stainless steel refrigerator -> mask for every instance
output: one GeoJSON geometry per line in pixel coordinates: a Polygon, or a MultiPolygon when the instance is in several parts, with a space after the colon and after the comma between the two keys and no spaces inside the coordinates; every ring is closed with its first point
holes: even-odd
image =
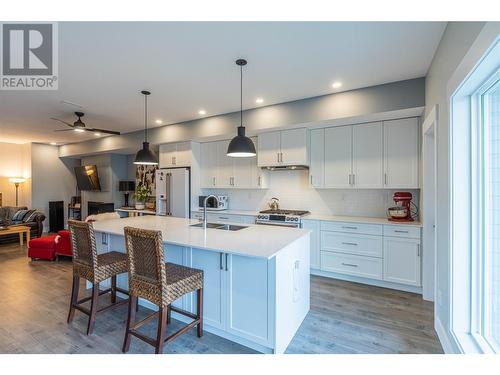
{"type": "Polygon", "coordinates": [[[156,209],[157,215],[164,216],[170,216],[188,218],[190,217],[190,168],[173,168],[171,169],[158,169],[156,172],[156,209]]]}

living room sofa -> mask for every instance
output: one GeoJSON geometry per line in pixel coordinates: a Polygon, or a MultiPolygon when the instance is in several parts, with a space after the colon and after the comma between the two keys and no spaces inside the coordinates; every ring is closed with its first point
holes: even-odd
{"type": "MultiPolygon", "coordinates": [[[[30,238],[36,238],[41,236],[43,231],[43,223],[45,219],[45,215],[40,212],[36,212],[36,214],[32,215],[29,221],[25,222],[23,220],[19,221],[14,221],[13,219],[15,214],[20,210],[27,210],[27,207],[19,207],[5,206],[0,208],[0,225],[12,225],[17,224],[26,226],[30,227],[30,238]]],[[[19,241],[19,235],[17,234],[10,235],[0,236],[0,244],[6,243],[17,242],[19,241]]]]}

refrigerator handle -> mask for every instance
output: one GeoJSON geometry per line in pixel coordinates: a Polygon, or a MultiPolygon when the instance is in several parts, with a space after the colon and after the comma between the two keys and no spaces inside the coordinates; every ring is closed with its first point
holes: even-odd
{"type": "Polygon", "coordinates": [[[171,207],[171,202],[170,204],[171,198],[171,173],[167,173],[166,176],[166,215],[169,216],[171,215],[171,211],[170,213],[171,207]]]}

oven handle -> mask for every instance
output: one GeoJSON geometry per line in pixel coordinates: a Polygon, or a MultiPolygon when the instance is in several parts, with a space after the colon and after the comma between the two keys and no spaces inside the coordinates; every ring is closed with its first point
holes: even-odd
{"type": "Polygon", "coordinates": [[[300,228],[301,226],[302,225],[298,223],[296,224],[290,224],[278,223],[264,222],[260,222],[256,221],[255,224],[258,225],[262,225],[279,226],[283,227],[300,228]]]}

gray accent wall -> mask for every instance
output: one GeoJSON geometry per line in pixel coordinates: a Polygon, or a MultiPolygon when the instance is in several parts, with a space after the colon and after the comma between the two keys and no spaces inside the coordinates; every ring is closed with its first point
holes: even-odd
{"type": "MultiPolygon", "coordinates": [[[[248,110],[244,112],[244,124],[247,128],[247,133],[253,135],[263,131],[286,127],[320,122],[353,118],[375,114],[421,107],[425,106],[425,77],[408,80],[305,99],[248,110]]],[[[187,140],[198,140],[211,137],[228,137],[236,133],[236,128],[239,124],[239,112],[226,114],[159,127],[151,129],[149,133],[149,139],[152,144],[159,144],[187,140]]],[[[60,157],[71,157],[101,153],[116,152],[129,154],[137,151],[142,145],[144,135],[142,131],[60,146],[60,157]]],[[[138,112],[137,117],[139,122],[142,115],[138,112]]]]}
{"type": "Polygon", "coordinates": [[[74,172],[74,167],[80,165],[80,159],[64,158],[59,158],[58,153],[58,147],[42,144],[33,143],[31,146],[31,170],[32,182],[31,195],[32,207],[41,210],[47,217],[44,223],[44,231],[48,231],[49,227],[49,201],[64,201],[64,222],[67,223],[67,206],[70,201],[71,197],[76,195],[76,180],[74,172]]]}

